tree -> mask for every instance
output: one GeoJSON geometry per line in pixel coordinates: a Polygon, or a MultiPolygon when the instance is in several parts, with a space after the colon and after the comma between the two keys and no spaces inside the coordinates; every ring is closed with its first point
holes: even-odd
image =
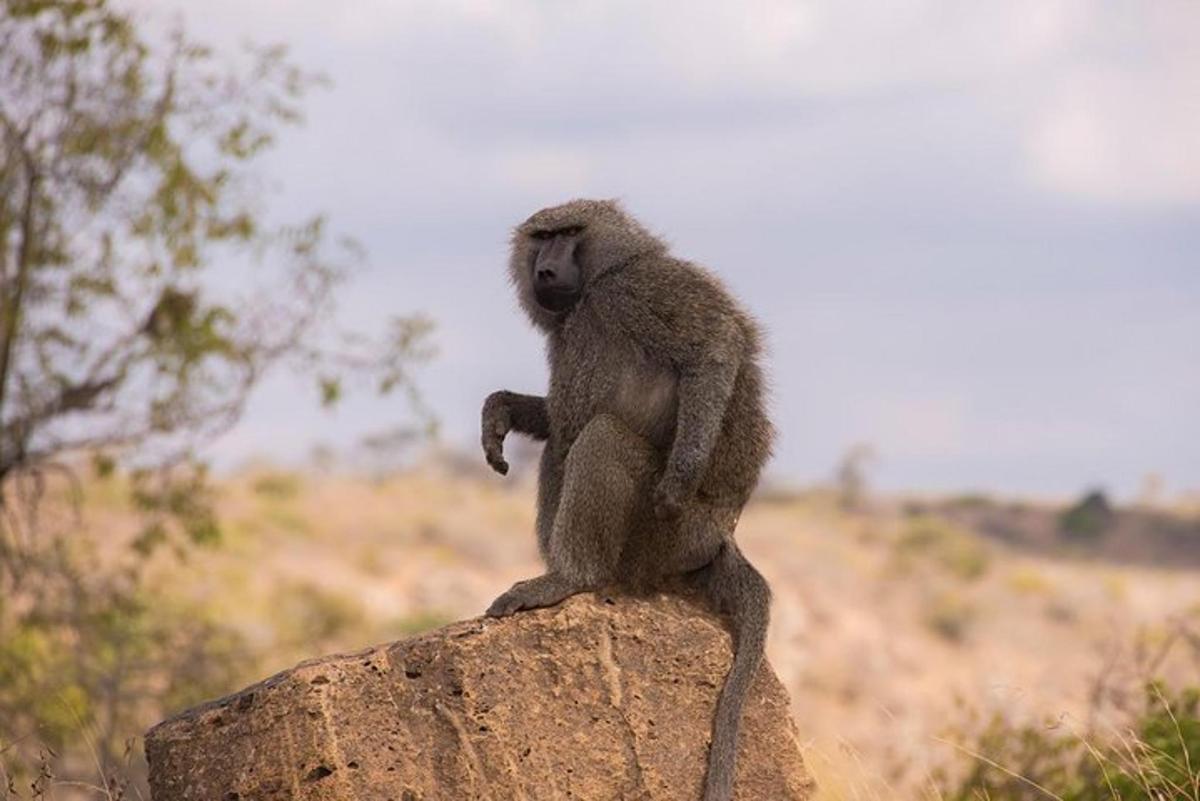
{"type": "MultiPolygon", "coordinates": [[[[279,46],[219,58],[178,31],[150,36],[147,22],[105,0],[0,0],[0,686],[0,719],[21,712],[43,727],[51,716],[30,706],[42,694],[78,697],[84,724],[95,728],[106,767],[120,756],[114,741],[129,722],[115,706],[146,688],[128,686],[130,665],[151,658],[146,644],[164,632],[150,602],[139,594],[140,561],[173,536],[181,543],[212,541],[219,530],[206,491],[202,446],[233,425],[266,372],[284,362],[316,376],[322,403],[336,403],[346,376],[367,377],[378,391],[414,394],[410,365],[428,355],[428,323],[420,317],[396,317],[382,337],[369,337],[336,329],[334,291],[362,256],[353,242],[331,239],[322,216],[280,223],[265,204],[259,160],[283,129],[299,122],[302,97],[322,80],[294,66],[279,46]],[[101,474],[124,466],[148,522],[129,559],[103,572],[86,563],[88,550],[42,534],[36,513],[49,476],[73,477],[88,454],[101,474]],[[38,686],[35,677],[50,677],[52,686],[38,686]]],[[[154,654],[176,660],[194,647],[208,654],[223,632],[205,630],[202,637],[154,654]]]]}
{"type": "Polygon", "coordinates": [[[281,127],[300,121],[299,100],[320,79],[289,64],[281,47],[252,50],[248,63],[232,67],[175,31],[159,49],[140,36],[133,17],[102,0],[3,0],[0,26],[0,487],[19,476],[40,477],[80,450],[135,457],[140,463],[185,463],[198,443],[208,441],[236,421],[250,392],[270,367],[287,359],[319,372],[323,401],[333,403],[340,397],[340,370],[373,372],[382,391],[412,388],[406,368],[421,353],[428,324],[418,318],[398,318],[383,341],[343,336],[330,348],[328,326],[334,289],[358,255],[352,242],[330,244],[320,215],[291,225],[268,225],[254,161],[272,145],[281,127]]]}
{"type": "Polygon", "coordinates": [[[1059,515],[1058,523],[1060,534],[1066,539],[1085,544],[1094,543],[1110,530],[1116,519],[1116,513],[1102,488],[1089,491],[1078,501],[1059,515]]]}
{"type": "Polygon", "coordinates": [[[839,503],[845,511],[861,511],[866,502],[868,491],[867,471],[870,464],[875,458],[875,449],[868,444],[858,442],[845,452],[835,471],[835,482],[839,503]]]}

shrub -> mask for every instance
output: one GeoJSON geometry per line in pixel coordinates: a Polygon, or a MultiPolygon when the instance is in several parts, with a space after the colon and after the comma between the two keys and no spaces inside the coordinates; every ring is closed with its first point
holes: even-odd
{"type": "Polygon", "coordinates": [[[1016,725],[996,716],[963,752],[970,755],[970,763],[957,771],[938,771],[933,777],[933,796],[948,801],[1043,801],[1049,798],[1065,801],[1181,801],[1200,798],[1200,688],[1191,688],[1172,693],[1156,681],[1145,688],[1142,706],[1127,729],[1096,738],[1071,732],[1061,727],[1016,725]]]}
{"type": "Polygon", "coordinates": [[[1074,505],[1063,512],[1059,517],[1059,532],[1065,539],[1086,543],[1095,541],[1105,534],[1113,523],[1115,514],[1104,491],[1095,490],[1088,493],[1074,505]]]}
{"type": "Polygon", "coordinates": [[[291,473],[277,472],[270,472],[258,477],[253,481],[252,488],[256,494],[265,498],[282,501],[291,500],[299,495],[303,485],[300,476],[291,473]]]}
{"type": "Polygon", "coordinates": [[[938,518],[927,516],[921,516],[910,519],[896,541],[896,551],[901,560],[908,560],[918,556],[928,557],[955,576],[968,581],[979,578],[986,572],[989,562],[987,550],[974,535],[938,518]]]}
{"type": "Polygon", "coordinates": [[[968,630],[975,617],[975,608],[955,593],[943,593],[935,598],[928,608],[926,615],[926,622],[937,634],[947,640],[957,643],[965,639],[968,630]]]}
{"type": "Polygon", "coordinates": [[[1023,595],[1038,595],[1049,596],[1054,594],[1054,583],[1042,573],[1031,567],[1022,567],[1012,572],[1008,578],[1008,586],[1014,592],[1023,595]]]}

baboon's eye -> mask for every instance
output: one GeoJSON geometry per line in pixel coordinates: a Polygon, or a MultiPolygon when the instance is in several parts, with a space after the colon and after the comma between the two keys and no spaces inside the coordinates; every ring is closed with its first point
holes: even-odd
{"type": "Polygon", "coordinates": [[[534,230],[528,235],[535,240],[548,240],[558,236],[575,236],[579,234],[584,230],[583,226],[570,226],[552,230],[544,229],[534,230]]]}

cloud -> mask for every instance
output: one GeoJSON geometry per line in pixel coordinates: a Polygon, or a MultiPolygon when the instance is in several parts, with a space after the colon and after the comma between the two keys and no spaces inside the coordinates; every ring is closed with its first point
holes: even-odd
{"type": "MultiPolygon", "coordinates": [[[[335,7],[322,0],[207,0],[204,15],[191,14],[201,33],[228,39],[231,25],[248,34],[284,38],[326,56],[341,88],[390,113],[393,124],[378,132],[420,141],[426,134],[478,150],[487,143],[526,152],[534,148],[600,150],[669,131],[678,144],[694,138],[768,136],[773,129],[803,139],[806,124],[868,106],[955,105],[965,94],[989,110],[993,132],[1033,190],[1120,203],[1191,203],[1200,195],[1200,5],[1174,0],[1152,5],[1074,0],[1023,0],[956,5],[926,0],[898,5],[856,0],[836,2],[684,0],[547,3],[536,0],[364,0],[335,7]]],[[[590,173],[577,168],[596,156],[574,153],[564,176],[585,182],[590,173]]],[[[506,162],[528,157],[509,152],[496,167],[503,175],[506,162]]],[[[181,0],[159,0],[160,7],[188,9],[181,0]]]]}
{"type": "Polygon", "coordinates": [[[1050,98],[1029,132],[1028,149],[1034,180],[1048,188],[1074,196],[1111,203],[1144,204],[1185,204],[1200,201],[1200,38],[1195,56],[1186,70],[1131,73],[1110,68],[1090,70],[1066,80],[1050,98]]]}
{"type": "MultiPolygon", "coordinates": [[[[291,42],[302,64],[329,72],[335,87],[310,99],[308,126],[285,136],[270,165],[285,190],[271,201],[285,214],[329,211],[335,225],[365,241],[376,268],[349,292],[344,307],[363,322],[417,307],[436,315],[443,354],[423,374],[423,385],[455,442],[474,441],[479,399],[498,384],[534,392],[545,381],[540,343],[514,308],[502,270],[508,229],[532,210],[569,195],[619,196],[685,255],[712,265],[763,320],[770,334],[781,440],[775,469],[807,477],[824,475],[850,442],[874,438],[889,485],[981,485],[1073,491],[1102,472],[1131,486],[1146,467],[1200,482],[1200,454],[1178,444],[1200,436],[1193,409],[1200,387],[1188,345],[1200,338],[1200,166],[1200,6],[1188,0],[1018,0],[961,4],[943,2],[635,0],[361,0],[339,5],[322,0],[205,0],[157,0],[159,7],[183,9],[196,36],[227,47],[243,39],[291,42]]],[[[311,430],[325,427],[289,402],[293,393],[268,389],[227,449],[253,450],[256,426],[311,430]]],[[[395,412],[384,403],[337,422],[339,440],[395,412]]]]}
{"type": "Polygon", "coordinates": [[[929,458],[946,461],[961,457],[973,444],[969,434],[968,408],[964,398],[956,393],[947,394],[875,396],[864,406],[860,405],[857,413],[871,427],[867,441],[881,444],[887,457],[900,460],[929,458]]]}
{"type": "Polygon", "coordinates": [[[562,147],[553,147],[511,151],[500,154],[496,166],[496,179],[523,190],[558,196],[568,195],[577,187],[588,184],[592,178],[592,166],[587,154],[578,149],[562,147]]]}

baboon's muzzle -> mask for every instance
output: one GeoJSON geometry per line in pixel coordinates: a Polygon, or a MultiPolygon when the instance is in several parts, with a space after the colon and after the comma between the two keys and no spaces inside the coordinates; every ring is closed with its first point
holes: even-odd
{"type": "Polygon", "coordinates": [[[582,287],[581,272],[576,261],[578,237],[567,235],[556,235],[543,243],[533,260],[532,266],[534,295],[538,304],[547,310],[559,312],[569,309],[577,300],[582,287]]]}

